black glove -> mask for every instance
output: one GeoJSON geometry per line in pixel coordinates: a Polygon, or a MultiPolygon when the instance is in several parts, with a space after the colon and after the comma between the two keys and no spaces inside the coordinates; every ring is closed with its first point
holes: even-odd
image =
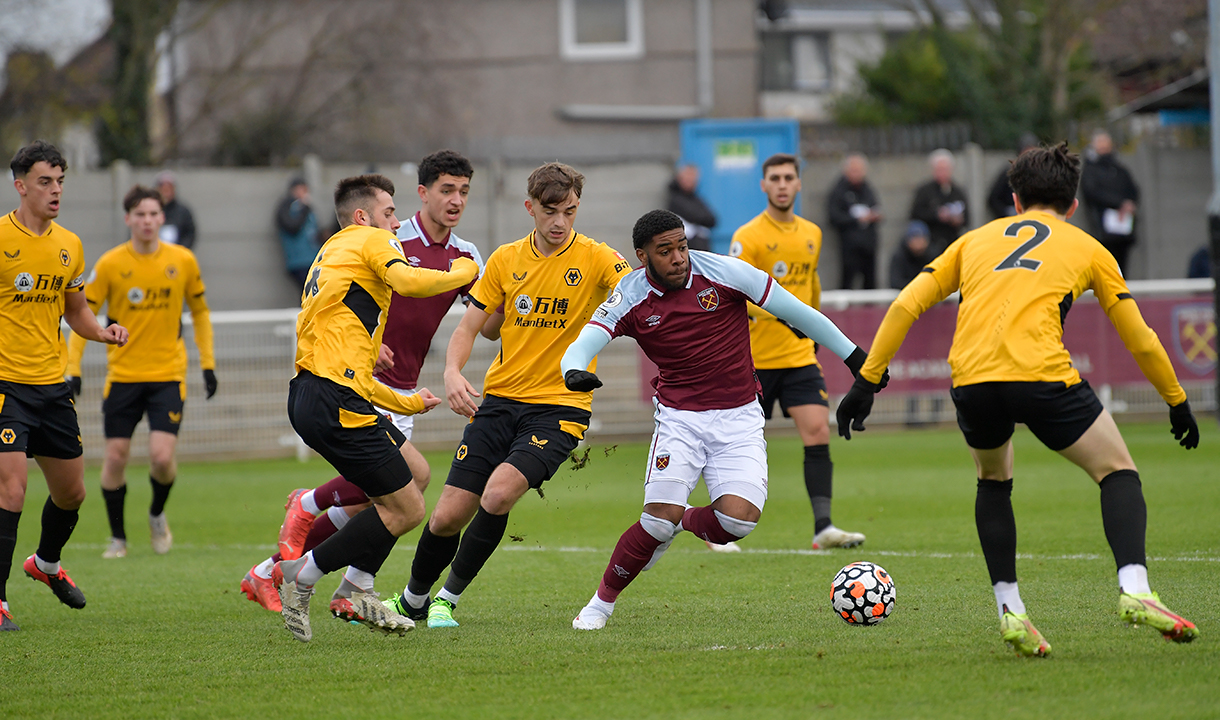
{"type": "Polygon", "coordinates": [[[74,397],[80,397],[82,390],[82,378],[79,376],[71,376],[66,380],[74,397]]]}
{"type": "Polygon", "coordinates": [[[803,332],[783,319],[776,318],[779,323],[790,330],[798,339],[806,339],[809,337],[803,332]]]}
{"type": "Polygon", "coordinates": [[[1181,446],[1187,449],[1195,449],[1199,443],[1199,432],[1196,420],[1191,411],[1189,401],[1184,401],[1178,405],[1171,406],[1169,411],[1172,433],[1181,446]]]}
{"type": "Polygon", "coordinates": [[[210,399],[216,394],[218,383],[214,372],[211,368],[202,370],[206,392],[206,399],[210,399]]]}
{"type": "MultiPolygon", "coordinates": [[[[843,361],[857,380],[860,379],[860,372],[867,358],[867,353],[857,345],[854,351],[843,361]]],[[[876,386],[878,390],[883,389],[888,385],[889,376],[888,367],[883,372],[883,374],[876,386]]]]}
{"type": "Polygon", "coordinates": [[[865,427],[863,421],[871,412],[875,394],[881,387],[877,384],[871,383],[862,378],[857,377],[850,390],[839,403],[836,412],[836,417],[838,425],[838,434],[846,440],[851,440],[851,430],[864,431],[865,427]]]}
{"type": "Polygon", "coordinates": [[[574,369],[569,371],[564,375],[566,389],[576,392],[589,392],[603,386],[603,384],[595,373],[583,370],[574,369]]]}

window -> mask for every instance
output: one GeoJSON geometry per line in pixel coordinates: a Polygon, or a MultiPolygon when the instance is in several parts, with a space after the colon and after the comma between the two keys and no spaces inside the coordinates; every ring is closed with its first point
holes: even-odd
{"type": "Polygon", "coordinates": [[[642,57],[644,52],[642,13],[642,0],[559,0],[561,54],[565,59],[578,60],[603,60],[632,59],[642,57]]]}
{"type": "Polygon", "coordinates": [[[828,35],[820,33],[769,33],[762,36],[763,91],[820,91],[829,89],[831,85],[831,68],[828,35]]]}

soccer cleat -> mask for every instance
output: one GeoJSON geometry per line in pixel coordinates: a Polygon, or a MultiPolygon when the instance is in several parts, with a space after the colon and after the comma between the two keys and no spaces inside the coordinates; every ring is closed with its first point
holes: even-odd
{"type": "Polygon", "coordinates": [[[150,515],[149,518],[150,536],[152,548],[156,554],[163,555],[168,553],[172,546],[173,536],[164,513],[156,516],[150,515]]]}
{"type": "Polygon", "coordinates": [[[294,581],[286,581],[281,567],[281,563],[277,562],[273,568],[271,581],[278,592],[281,603],[281,614],[286,628],[301,642],[310,642],[312,635],[309,614],[309,602],[314,592],[314,588],[300,586],[294,581]]]}
{"type": "Polygon", "coordinates": [[[723,544],[715,544],[705,540],[705,544],[709,550],[716,552],[729,553],[741,552],[741,548],[733,541],[723,544]]]}
{"type": "Polygon", "coordinates": [[[285,505],[286,513],[284,521],[280,529],[278,541],[278,548],[282,558],[286,560],[294,560],[299,558],[304,554],[303,546],[316,518],[301,507],[300,498],[309,490],[305,489],[296,489],[291,492],[285,505]]]}
{"type": "Polygon", "coordinates": [[[1189,643],[1199,636],[1195,625],[1174,613],[1164,606],[1156,593],[1120,593],[1119,606],[1119,618],[1132,625],[1147,625],[1161,632],[1165,639],[1181,643],[1189,643]]]}
{"type": "Polygon", "coordinates": [[[416,622],[426,620],[428,616],[428,612],[431,601],[430,597],[423,607],[417,608],[410,605],[400,593],[396,593],[392,598],[381,602],[386,608],[398,614],[406,617],[416,622]]]}
{"type": "Polygon", "coordinates": [[[259,577],[254,571],[253,567],[241,581],[240,589],[249,600],[256,602],[269,611],[280,613],[282,609],[282,602],[278,592],[270,579],[259,577]]]}
{"type": "Polygon", "coordinates": [[[23,569],[26,575],[34,580],[48,585],[59,600],[64,604],[76,609],[83,609],[87,602],[84,596],[62,567],[55,576],[50,576],[38,569],[35,560],[35,555],[30,555],[23,564],[23,569]]]}
{"type": "Polygon", "coordinates": [[[414,629],[415,623],[409,618],[388,608],[375,592],[353,592],[350,597],[333,596],[330,605],[330,610],[333,616],[346,621],[363,625],[374,631],[401,636],[414,629]]]}
{"type": "Polygon", "coordinates": [[[102,557],[105,559],[123,558],[127,556],[127,549],[126,540],[117,538],[111,537],[107,548],[103,553],[102,557]]]}
{"type": "Polygon", "coordinates": [[[573,629],[580,630],[599,630],[604,628],[609,617],[598,610],[586,606],[578,614],[572,622],[573,629]]]}
{"type": "Polygon", "coordinates": [[[12,616],[8,610],[0,606],[0,632],[11,631],[16,631],[20,630],[13,620],[12,616]]]}
{"type": "Polygon", "coordinates": [[[816,533],[811,542],[811,546],[814,550],[834,548],[851,548],[862,544],[865,540],[865,534],[844,531],[830,524],[820,532],[816,533]]]}
{"type": "Polygon", "coordinates": [[[455,606],[448,601],[441,598],[437,598],[432,600],[428,608],[427,617],[427,624],[429,628],[452,627],[458,627],[459,623],[453,618],[452,613],[455,606]]]}
{"type": "Polygon", "coordinates": [[[1030,657],[1045,657],[1051,653],[1051,647],[1024,613],[1020,614],[1013,613],[1006,608],[1001,620],[1001,634],[1002,640],[1012,646],[1018,655],[1030,657]]]}

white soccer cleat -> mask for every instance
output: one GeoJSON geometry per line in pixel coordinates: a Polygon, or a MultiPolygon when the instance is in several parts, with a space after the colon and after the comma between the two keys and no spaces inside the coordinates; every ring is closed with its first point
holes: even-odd
{"type": "Polygon", "coordinates": [[[149,515],[150,536],[152,547],[155,553],[161,555],[167,554],[172,547],[173,537],[167,522],[166,515],[163,513],[157,516],[149,515]]]}
{"type": "Polygon", "coordinates": [[[329,608],[334,616],[341,619],[363,625],[374,631],[401,636],[415,628],[415,623],[410,619],[399,614],[383,603],[375,592],[367,591],[363,592],[353,592],[349,598],[333,597],[329,608]]]}
{"type": "Polygon", "coordinates": [[[580,630],[599,630],[605,627],[608,616],[601,612],[586,605],[572,622],[573,629],[580,630]]]}
{"type": "Polygon", "coordinates": [[[126,540],[110,537],[107,549],[103,553],[102,558],[107,559],[124,558],[127,554],[127,547],[126,540]]]}
{"type": "Polygon", "coordinates": [[[732,553],[741,552],[741,548],[733,541],[723,544],[715,544],[705,540],[705,545],[711,550],[715,552],[728,553],[732,553]]]}
{"type": "Polygon", "coordinates": [[[831,524],[814,536],[811,543],[812,549],[847,548],[855,547],[862,544],[866,538],[864,534],[844,531],[831,524]]]}
{"type": "Polygon", "coordinates": [[[302,642],[309,642],[312,637],[312,632],[309,614],[309,602],[316,588],[300,586],[294,581],[286,581],[280,563],[276,563],[272,572],[272,581],[278,591],[282,605],[281,614],[285,626],[295,638],[302,642]]]}

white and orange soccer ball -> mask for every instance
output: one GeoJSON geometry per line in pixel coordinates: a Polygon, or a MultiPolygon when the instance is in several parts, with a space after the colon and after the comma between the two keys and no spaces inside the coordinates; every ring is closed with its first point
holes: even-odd
{"type": "Polygon", "coordinates": [[[869,562],[857,562],[848,565],[840,570],[833,580],[830,598],[833,610],[846,622],[853,625],[876,625],[890,615],[894,607],[896,592],[894,582],[884,568],[869,562]]]}

